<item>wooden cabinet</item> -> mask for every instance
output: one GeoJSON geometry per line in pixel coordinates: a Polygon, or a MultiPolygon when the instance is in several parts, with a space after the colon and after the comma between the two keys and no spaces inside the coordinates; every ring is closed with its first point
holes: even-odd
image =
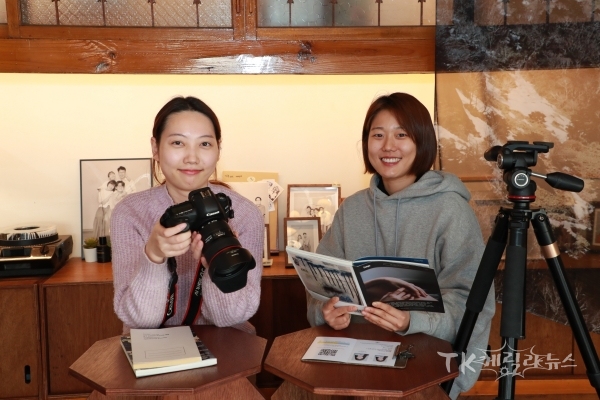
{"type": "Polygon", "coordinates": [[[42,369],[39,321],[38,293],[39,281],[35,279],[20,279],[0,280],[0,399],[34,399],[41,395],[42,369]]]}
{"type": "Polygon", "coordinates": [[[69,375],[68,368],[74,362],[96,341],[118,335],[122,332],[122,323],[115,315],[113,309],[113,294],[112,271],[110,263],[86,263],[77,258],[71,258],[69,262],[41,285],[41,294],[43,307],[42,324],[45,335],[47,379],[46,392],[49,396],[73,394],[90,392],[91,390],[87,385],[69,375]]]}
{"type": "MultiPolygon", "coordinates": [[[[229,73],[310,74],[434,72],[435,54],[435,26],[315,27],[258,27],[256,0],[232,0],[231,5],[231,25],[224,27],[158,27],[136,26],[128,27],[106,26],[65,25],[43,26],[23,23],[21,16],[22,0],[6,0],[7,25],[0,25],[0,72],[95,73],[164,73],[187,74],[229,73]]],[[[45,7],[68,7],[68,2],[44,2],[45,7]]],[[[155,2],[138,2],[151,8],[155,2]]]]}
{"type": "MultiPolygon", "coordinates": [[[[71,258],[66,265],[49,277],[0,279],[0,355],[0,399],[27,399],[66,398],[91,392],[91,388],[69,375],[68,368],[96,341],[121,334],[122,324],[113,312],[113,294],[112,265],[108,263],[87,263],[78,258],[71,258]]],[[[274,256],[274,265],[263,270],[261,302],[258,312],[250,321],[255,325],[258,336],[268,339],[268,347],[272,344],[275,337],[309,327],[306,317],[306,302],[304,288],[293,268],[285,268],[284,257],[274,256]]],[[[282,381],[270,373],[262,372],[257,378],[258,386],[276,386],[282,381]]]]}
{"type": "MultiPolygon", "coordinates": [[[[113,288],[111,263],[86,263],[77,258],[71,258],[69,262],[41,285],[42,300],[44,309],[43,318],[46,345],[47,391],[48,396],[61,396],[91,392],[87,385],[69,375],[68,368],[74,362],[97,340],[119,335],[122,330],[122,323],[115,315],[113,309],[113,288]]],[[[283,256],[275,256],[273,266],[264,269],[262,283],[261,302],[258,313],[249,321],[255,325],[258,336],[268,339],[268,347],[275,337],[308,327],[306,316],[306,304],[304,287],[297,276],[294,269],[285,268],[283,256]]],[[[271,374],[261,373],[257,378],[257,383],[267,386],[281,382],[271,374]]]]}

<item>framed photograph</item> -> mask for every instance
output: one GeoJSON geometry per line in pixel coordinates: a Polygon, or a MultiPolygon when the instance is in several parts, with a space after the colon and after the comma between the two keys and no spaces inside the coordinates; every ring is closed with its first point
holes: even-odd
{"type": "Polygon", "coordinates": [[[263,267],[267,267],[271,266],[273,261],[270,257],[269,240],[270,235],[269,234],[269,224],[265,224],[264,236],[263,247],[263,267]]]}
{"type": "MultiPolygon", "coordinates": [[[[284,219],[285,245],[311,252],[315,252],[318,244],[322,236],[320,217],[288,217],[284,219]]],[[[292,261],[290,256],[286,254],[286,267],[293,267],[292,261]]]]}
{"type": "Polygon", "coordinates": [[[81,242],[88,238],[110,237],[110,218],[112,211],[118,202],[131,193],[147,189],[152,186],[151,158],[133,158],[129,159],[80,159],[80,189],[81,211],[81,242]]]}
{"type": "MultiPolygon", "coordinates": [[[[274,172],[239,171],[223,171],[221,179],[228,184],[232,182],[245,182],[272,181],[276,182],[278,179],[278,173],[274,172]]],[[[269,245],[271,254],[279,254],[278,221],[278,205],[276,199],[272,192],[269,192],[269,210],[268,221],[264,221],[270,225],[269,232],[269,245]]],[[[250,200],[255,200],[255,198],[250,200]]]]}
{"type": "Polygon", "coordinates": [[[266,181],[260,181],[256,182],[227,182],[228,185],[234,190],[255,204],[261,213],[265,224],[269,224],[269,183],[266,181]]]}
{"type": "Polygon", "coordinates": [[[341,202],[341,191],[339,186],[328,184],[302,185],[293,184],[288,185],[287,202],[287,217],[293,218],[304,217],[320,217],[321,230],[324,234],[331,226],[333,217],[341,202]]]}
{"type": "Polygon", "coordinates": [[[593,216],[593,226],[592,233],[591,248],[594,250],[600,250],[600,209],[597,207],[594,211],[593,216]]]}

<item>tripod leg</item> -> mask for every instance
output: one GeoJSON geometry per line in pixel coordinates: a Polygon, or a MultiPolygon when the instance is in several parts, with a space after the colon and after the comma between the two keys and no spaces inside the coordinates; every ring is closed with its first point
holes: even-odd
{"type": "Polygon", "coordinates": [[[584,320],[570,284],[565,273],[565,271],[556,242],[552,233],[548,218],[544,210],[536,211],[532,219],[532,223],[536,237],[553,278],[570,325],[585,364],[589,382],[594,387],[600,399],[600,370],[598,357],[592,342],[584,320]]]}
{"type": "Polygon", "coordinates": [[[504,271],[501,325],[500,333],[502,338],[502,357],[498,390],[498,400],[514,399],[515,387],[515,372],[518,340],[525,337],[525,285],[527,254],[527,233],[531,212],[527,210],[513,210],[509,224],[509,241],[506,253],[506,259],[504,271]]]}
{"type": "MultiPolygon", "coordinates": [[[[465,354],[479,314],[482,311],[503,253],[506,246],[507,239],[509,214],[507,210],[501,208],[495,220],[495,225],[486,246],[475,277],[466,303],[466,309],[457,334],[453,347],[454,352],[458,355],[458,361],[460,366],[462,355],[465,354]]],[[[440,386],[449,394],[453,384],[453,380],[445,382],[440,386]]]]}

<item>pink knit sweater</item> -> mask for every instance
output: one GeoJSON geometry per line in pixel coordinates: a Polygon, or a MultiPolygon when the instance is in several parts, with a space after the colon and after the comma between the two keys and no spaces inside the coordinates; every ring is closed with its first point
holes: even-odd
{"type": "MultiPolygon", "coordinates": [[[[111,227],[112,260],[114,280],[114,308],[117,316],[123,321],[125,334],[131,328],[154,328],[159,327],[164,317],[170,275],[166,262],[156,265],[145,256],[144,248],[153,226],[160,218],[168,207],[174,204],[164,185],[129,195],[119,202],[112,213],[111,227]]],[[[229,223],[233,231],[237,233],[240,244],[251,252],[257,264],[255,268],[249,271],[247,285],[241,290],[227,294],[222,293],[210,279],[209,274],[205,273],[202,282],[203,301],[200,314],[195,324],[212,324],[218,326],[233,326],[246,331],[253,331],[253,326],[246,321],[257,312],[260,299],[260,289],[264,233],[264,220],[256,205],[237,193],[223,186],[208,184],[214,193],[223,192],[231,198],[235,216],[229,223]]],[[[178,289],[176,301],[176,314],[165,323],[169,325],[181,325],[188,304],[190,288],[193,284],[197,263],[189,252],[177,257],[178,289]]]]}

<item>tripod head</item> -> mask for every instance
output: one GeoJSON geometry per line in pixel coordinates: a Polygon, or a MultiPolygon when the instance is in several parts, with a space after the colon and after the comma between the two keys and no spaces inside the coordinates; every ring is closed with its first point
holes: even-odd
{"type": "Polygon", "coordinates": [[[504,146],[493,146],[484,153],[484,158],[489,161],[496,161],[499,168],[504,170],[503,181],[507,184],[508,194],[508,200],[514,203],[519,208],[528,208],[528,204],[535,201],[535,193],[537,186],[535,182],[531,180],[531,176],[543,178],[551,187],[562,190],[575,192],[579,192],[584,188],[584,183],[581,179],[564,173],[556,172],[545,175],[534,172],[528,168],[537,164],[538,153],[547,153],[555,145],[550,142],[532,142],[532,144],[526,141],[508,141],[504,146]]]}

